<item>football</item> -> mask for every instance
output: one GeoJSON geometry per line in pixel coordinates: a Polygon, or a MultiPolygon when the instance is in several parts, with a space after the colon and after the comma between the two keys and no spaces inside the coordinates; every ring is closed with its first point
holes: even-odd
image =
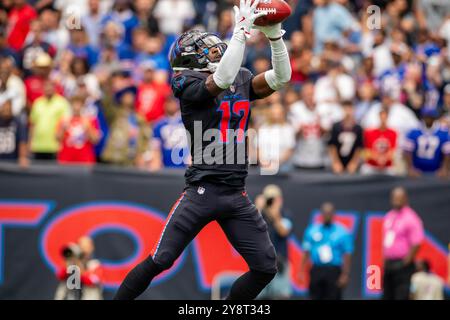
{"type": "Polygon", "coordinates": [[[290,5],[286,2],[282,0],[261,0],[258,5],[256,11],[267,11],[268,13],[267,15],[259,18],[255,21],[255,25],[260,26],[264,26],[271,25],[282,22],[290,16],[292,11],[290,5]]]}

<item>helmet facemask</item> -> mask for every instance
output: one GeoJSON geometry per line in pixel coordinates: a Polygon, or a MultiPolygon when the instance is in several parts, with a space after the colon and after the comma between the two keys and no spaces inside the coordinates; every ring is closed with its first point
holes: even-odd
{"type": "Polygon", "coordinates": [[[226,43],[222,42],[218,37],[212,34],[205,34],[205,36],[201,38],[196,41],[198,55],[197,56],[198,61],[202,64],[206,64],[207,68],[210,72],[215,72],[220,61],[227,48],[226,43]]]}
{"type": "Polygon", "coordinates": [[[202,32],[195,30],[191,30],[184,34],[173,44],[169,55],[169,59],[173,70],[176,71],[186,70],[203,71],[215,72],[216,68],[227,48],[227,45],[219,38],[215,34],[202,32]]]}

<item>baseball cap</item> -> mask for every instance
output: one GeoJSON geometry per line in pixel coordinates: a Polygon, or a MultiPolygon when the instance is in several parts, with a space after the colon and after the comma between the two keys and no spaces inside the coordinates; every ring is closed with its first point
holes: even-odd
{"type": "Polygon", "coordinates": [[[282,193],[281,188],[274,184],[269,184],[264,188],[263,193],[264,198],[269,199],[278,197],[282,195],[282,193]]]}
{"type": "Polygon", "coordinates": [[[52,63],[52,58],[46,53],[40,53],[36,59],[35,58],[34,65],[36,67],[50,67],[52,63]]]}
{"type": "Polygon", "coordinates": [[[439,113],[437,109],[435,108],[423,108],[421,111],[421,116],[424,117],[428,117],[437,118],[439,117],[439,113]]]}
{"type": "Polygon", "coordinates": [[[115,94],[115,99],[116,103],[120,103],[120,101],[125,94],[128,93],[133,93],[135,96],[137,93],[137,88],[134,86],[129,86],[122,89],[115,94]]]}

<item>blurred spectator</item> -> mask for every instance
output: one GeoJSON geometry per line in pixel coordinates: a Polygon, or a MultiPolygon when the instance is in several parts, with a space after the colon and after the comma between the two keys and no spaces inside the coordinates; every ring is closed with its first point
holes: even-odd
{"type": "Polygon", "coordinates": [[[85,28],[87,33],[89,36],[89,42],[92,47],[99,47],[100,41],[100,36],[102,28],[102,22],[104,18],[104,11],[101,10],[101,0],[88,0],[88,9],[86,14],[82,16],[82,23],[85,28]]]}
{"type": "Polygon", "coordinates": [[[343,101],[343,108],[345,116],[343,120],[334,124],[331,131],[331,136],[328,145],[332,169],[335,174],[340,174],[347,172],[353,175],[359,169],[361,152],[363,147],[363,132],[361,126],[357,124],[354,117],[353,105],[351,101],[343,101]]]}
{"type": "Polygon", "coordinates": [[[396,131],[398,135],[398,142],[401,144],[409,131],[419,126],[419,121],[412,111],[404,105],[398,102],[398,95],[393,91],[389,90],[381,91],[381,103],[372,106],[363,118],[360,124],[366,129],[378,128],[380,125],[380,119],[379,115],[382,108],[388,111],[388,118],[387,123],[388,127],[396,131]]]}
{"type": "Polygon", "coordinates": [[[18,65],[20,61],[17,52],[10,48],[7,42],[7,33],[6,26],[0,24],[0,58],[3,58],[8,57],[14,59],[15,64],[18,65]]]}
{"type": "Polygon", "coordinates": [[[292,289],[290,283],[290,265],[288,251],[288,238],[292,232],[293,226],[289,211],[284,205],[282,191],[278,186],[272,184],[265,187],[262,194],[257,197],[255,204],[262,214],[267,224],[270,238],[275,248],[277,255],[277,264],[278,272],[274,279],[269,284],[260,294],[257,298],[266,299],[289,299],[292,294],[292,289]]]}
{"type": "Polygon", "coordinates": [[[394,61],[390,49],[389,44],[389,40],[386,35],[386,31],[382,29],[380,30],[375,30],[370,33],[372,39],[371,43],[366,50],[365,54],[370,55],[373,59],[373,65],[374,63],[373,71],[373,75],[377,77],[382,75],[389,70],[394,66],[394,61]]]}
{"type": "Polygon", "coordinates": [[[40,21],[41,21],[44,33],[44,37],[43,40],[52,45],[57,49],[57,53],[58,57],[62,50],[66,49],[70,41],[70,36],[69,31],[61,20],[61,12],[51,7],[47,7],[40,12],[40,21]]]}
{"type": "Polygon", "coordinates": [[[6,160],[11,161],[18,161],[19,165],[23,167],[28,166],[28,154],[27,150],[28,146],[28,131],[25,113],[14,117],[12,110],[12,103],[10,99],[0,102],[0,160],[2,161],[6,160]]]}
{"type": "Polygon", "coordinates": [[[165,34],[180,34],[184,29],[185,25],[192,22],[196,15],[193,5],[191,0],[159,0],[156,4],[154,11],[154,16],[158,19],[160,31],[165,34]]]}
{"type": "Polygon", "coordinates": [[[108,111],[112,114],[112,120],[106,144],[101,157],[106,162],[112,164],[126,166],[136,166],[142,169],[145,164],[144,153],[148,150],[150,134],[150,129],[143,118],[138,115],[135,111],[136,87],[126,87],[118,92],[115,98],[119,105],[106,105],[104,106],[113,110],[108,111]]]}
{"type": "MultiPolygon", "coordinates": [[[[53,62],[51,57],[46,53],[41,53],[36,59],[33,64],[32,71],[32,75],[28,76],[25,80],[24,84],[25,84],[27,100],[28,106],[31,107],[35,101],[37,99],[45,94],[44,89],[45,83],[51,79],[50,74],[52,70],[52,66],[53,62]]],[[[57,83],[53,83],[55,89],[58,94],[63,95],[64,91],[61,85],[57,83]]]]}
{"type": "Polygon", "coordinates": [[[304,234],[303,245],[304,254],[301,262],[300,273],[300,277],[304,283],[307,262],[311,260],[312,266],[310,272],[309,295],[312,300],[338,300],[342,299],[342,290],[348,284],[349,280],[351,264],[351,255],[353,252],[353,240],[349,232],[341,225],[334,221],[335,208],[333,204],[326,202],[321,207],[321,222],[312,224],[308,226],[304,234]]]}
{"type": "Polygon", "coordinates": [[[131,8],[131,0],[115,0],[112,11],[104,17],[103,24],[111,20],[120,23],[124,29],[123,40],[126,44],[131,45],[132,41],[132,33],[134,29],[139,26],[139,21],[137,17],[131,8]]]}
{"type": "Polygon", "coordinates": [[[31,145],[30,148],[34,155],[34,159],[39,160],[56,160],[56,155],[60,148],[60,144],[57,138],[57,127],[61,120],[68,118],[70,114],[70,106],[67,100],[56,92],[55,86],[53,82],[47,79],[44,84],[44,95],[41,97],[35,100],[32,106],[30,117],[30,131],[31,135],[30,140],[31,145]]]}
{"type": "Polygon", "coordinates": [[[61,253],[66,264],[58,270],[56,275],[59,282],[54,299],[57,300],[103,300],[102,278],[103,272],[99,261],[93,258],[95,247],[92,239],[87,236],[83,236],[76,242],[69,243],[62,248],[61,253]],[[79,275],[79,287],[69,288],[67,282],[68,276],[79,275]]]}
{"type": "Polygon", "coordinates": [[[295,130],[292,125],[286,120],[286,113],[283,106],[280,104],[276,104],[270,107],[268,119],[267,117],[267,122],[262,124],[258,131],[258,154],[261,167],[276,170],[282,172],[289,171],[292,166],[290,161],[295,148],[295,130]]]}
{"type": "MultiPolygon", "coordinates": [[[[132,36],[132,44],[129,44],[124,41],[124,33],[125,31],[122,25],[118,22],[113,20],[108,20],[105,24],[101,34],[101,45],[103,50],[109,50],[113,49],[116,57],[121,60],[131,60],[134,58],[134,54],[132,45],[135,44],[135,50],[143,50],[145,43],[145,39],[140,38],[140,39],[136,36],[132,36]]],[[[135,31],[131,34],[134,35],[135,31]]]]}
{"type": "Polygon", "coordinates": [[[0,58],[0,104],[7,100],[10,100],[12,109],[13,116],[18,116],[23,110],[25,106],[26,101],[26,97],[25,88],[24,84],[20,77],[14,74],[14,62],[12,58],[8,57],[3,57],[5,58],[0,58]]]}
{"type": "Polygon", "coordinates": [[[154,16],[153,11],[156,1],[154,0],[135,0],[134,5],[137,17],[138,17],[140,26],[146,28],[151,34],[155,34],[159,32],[159,27],[158,22],[154,16]]]}
{"type": "Polygon", "coordinates": [[[422,66],[417,63],[412,63],[407,66],[402,86],[402,99],[407,107],[408,107],[415,113],[416,117],[420,117],[420,111],[424,104],[425,92],[425,88],[423,83],[422,66]]]}
{"type": "Polygon", "coordinates": [[[295,31],[291,34],[290,41],[290,50],[289,54],[291,63],[292,71],[291,82],[296,85],[300,84],[304,82],[310,78],[310,74],[314,71],[313,60],[313,54],[311,49],[306,43],[306,38],[303,32],[299,31],[295,31]]]}
{"type": "Polygon", "coordinates": [[[94,146],[98,141],[100,137],[99,126],[95,118],[92,118],[83,112],[84,106],[84,98],[75,96],[71,100],[72,113],[70,117],[62,119],[58,127],[57,135],[61,143],[61,149],[58,154],[58,162],[64,164],[91,164],[95,163],[96,159],[94,146]]]}
{"type": "Polygon", "coordinates": [[[234,24],[234,11],[231,9],[226,9],[228,10],[223,10],[220,14],[218,21],[217,32],[218,37],[223,40],[230,40],[233,32],[234,24]]]}
{"type": "Polygon", "coordinates": [[[367,129],[364,132],[365,162],[361,168],[361,174],[385,174],[392,175],[396,173],[393,166],[394,158],[397,146],[397,133],[388,127],[387,123],[388,115],[388,110],[382,109],[379,114],[380,120],[380,124],[379,128],[367,129]]]}
{"type": "Polygon", "coordinates": [[[21,57],[21,67],[24,71],[26,76],[30,75],[32,71],[33,63],[42,53],[47,53],[52,58],[54,58],[56,54],[56,49],[52,45],[47,42],[43,40],[43,36],[42,23],[38,20],[34,20],[31,24],[31,28],[24,46],[20,53],[21,57]]]}
{"type": "Polygon", "coordinates": [[[424,238],[424,230],[421,219],[413,209],[408,204],[408,198],[406,189],[398,187],[391,191],[391,200],[392,208],[385,216],[383,220],[383,249],[384,259],[383,300],[407,300],[409,296],[410,283],[411,277],[415,270],[414,261],[415,257],[424,238]]]}
{"type": "Polygon", "coordinates": [[[411,300],[443,300],[444,292],[444,281],[440,277],[436,275],[431,272],[430,263],[426,260],[420,260],[416,262],[416,272],[412,276],[411,280],[410,295],[411,300]]]}
{"type": "Polygon", "coordinates": [[[406,71],[407,65],[405,61],[407,56],[411,53],[407,45],[402,42],[399,43],[395,42],[390,44],[390,49],[391,55],[393,59],[394,65],[379,76],[379,85],[380,89],[384,92],[388,90],[390,91],[390,95],[396,98],[399,102],[401,95],[402,83],[403,83],[406,71]]]}
{"type": "Polygon", "coordinates": [[[155,77],[156,69],[156,64],[152,61],[146,61],[141,63],[139,68],[143,73],[142,81],[138,87],[136,111],[150,123],[156,121],[162,117],[164,113],[164,105],[165,101],[171,92],[170,86],[165,82],[160,81],[155,77]]]}
{"type": "Polygon", "coordinates": [[[363,81],[359,86],[357,92],[358,97],[357,102],[355,106],[355,112],[354,116],[357,123],[361,123],[363,118],[366,114],[374,105],[378,103],[376,99],[376,90],[372,82],[367,81],[363,81]]]}
{"type": "Polygon", "coordinates": [[[71,51],[76,57],[82,58],[87,60],[89,67],[94,66],[98,61],[99,53],[97,49],[93,47],[89,44],[89,37],[85,30],[83,26],[80,26],[80,28],[70,29],[70,42],[67,48],[67,50],[71,51]]]}
{"type": "MultiPolygon", "coordinates": [[[[325,66],[326,74],[317,80],[315,87],[314,99],[317,104],[337,104],[345,100],[352,100],[355,95],[355,84],[353,79],[350,75],[346,74],[341,62],[337,60],[325,60],[325,66]]],[[[334,105],[329,107],[330,109],[334,108],[339,109],[339,105],[335,106],[334,105]]],[[[336,114],[339,110],[329,110],[336,114]]],[[[338,118],[341,115],[337,115],[338,118]]]]}
{"type": "Polygon", "coordinates": [[[303,85],[301,92],[301,100],[295,103],[290,106],[289,119],[295,129],[298,140],[295,152],[293,158],[293,162],[295,166],[300,168],[317,169],[325,168],[325,141],[323,137],[325,131],[321,114],[314,101],[314,85],[311,83],[307,83],[303,85]]]}
{"type": "Polygon", "coordinates": [[[8,44],[11,48],[17,52],[21,50],[30,29],[30,24],[37,16],[36,12],[32,6],[28,4],[26,0],[13,0],[13,6],[11,10],[8,15],[8,44]]]}
{"type": "Polygon", "coordinates": [[[438,29],[442,24],[450,11],[450,3],[446,1],[434,0],[417,0],[416,14],[420,28],[426,28],[433,32],[437,32],[438,29]]]}
{"type": "Polygon", "coordinates": [[[189,148],[185,129],[181,117],[178,102],[175,98],[172,97],[167,99],[164,105],[165,116],[155,123],[153,130],[153,136],[151,144],[151,148],[150,170],[155,171],[163,168],[185,168],[189,158],[189,148]]]}
{"type": "Polygon", "coordinates": [[[313,13],[313,22],[314,38],[315,44],[314,49],[315,53],[319,53],[322,51],[325,41],[332,39],[334,40],[338,40],[342,38],[350,32],[356,22],[348,10],[343,6],[335,1],[327,0],[314,0],[313,2],[315,6],[313,13]]]}
{"type": "Polygon", "coordinates": [[[97,77],[93,73],[89,72],[89,68],[87,60],[85,58],[75,57],[71,61],[69,73],[63,76],[64,83],[66,92],[66,96],[70,97],[76,94],[78,85],[84,85],[86,88],[90,97],[98,99],[101,97],[101,91],[99,83],[97,77]]]}
{"type": "Polygon", "coordinates": [[[450,159],[450,140],[448,128],[442,128],[437,120],[438,116],[437,110],[433,109],[422,109],[423,123],[421,127],[413,130],[408,133],[406,140],[404,144],[405,155],[407,162],[409,175],[416,177],[423,173],[434,173],[445,178],[448,174],[450,159]]]}

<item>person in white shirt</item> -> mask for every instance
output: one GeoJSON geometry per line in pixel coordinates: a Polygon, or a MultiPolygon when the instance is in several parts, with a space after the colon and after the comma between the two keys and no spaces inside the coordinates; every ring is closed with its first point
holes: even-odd
{"type": "Polygon", "coordinates": [[[331,128],[330,121],[324,120],[326,117],[324,112],[321,113],[314,101],[314,84],[310,83],[303,84],[301,95],[301,100],[291,105],[288,118],[296,130],[298,142],[293,157],[293,163],[297,168],[320,169],[325,166],[325,159],[326,143],[323,137],[327,127],[331,128]]]}
{"type": "Polygon", "coordinates": [[[386,35],[384,30],[374,30],[369,34],[373,42],[369,45],[368,45],[364,55],[373,57],[374,65],[374,76],[378,77],[394,67],[394,61],[391,53],[390,46],[390,42],[386,40],[386,35]]]}
{"type": "Polygon", "coordinates": [[[411,279],[410,292],[410,296],[411,300],[443,300],[444,285],[444,281],[438,276],[432,273],[429,262],[426,260],[421,260],[416,262],[416,266],[417,272],[413,274],[411,279]]]}
{"type": "Polygon", "coordinates": [[[154,11],[154,16],[158,19],[160,31],[165,34],[180,34],[183,30],[184,25],[186,21],[195,19],[195,11],[191,0],[159,0],[156,5],[154,11]]]}
{"type": "Polygon", "coordinates": [[[24,108],[26,103],[26,91],[24,83],[21,78],[13,73],[14,65],[14,60],[8,57],[0,59],[0,105],[7,101],[11,101],[12,108],[12,112],[14,116],[18,116],[24,108]]]}
{"type": "Polygon", "coordinates": [[[351,76],[345,73],[341,62],[334,60],[326,60],[326,70],[328,70],[327,74],[319,78],[315,86],[314,99],[317,104],[328,103],[338,103],[344,100],[352,100],[355,96],[356,93],[354,80],[351,76]]]}
{"type": "Polygon", "coordinates": [[[286,113],[283,106],[278,103],[271,106],[269,112],[267,121],[261,125],[258,131],[257,142],[259,161],[261,167],[273,171],[285,172],[289,171],[291,167],[290,160],[293,154],[295,146],[295,131],[292,125],[286,119],[286,113]]]}

